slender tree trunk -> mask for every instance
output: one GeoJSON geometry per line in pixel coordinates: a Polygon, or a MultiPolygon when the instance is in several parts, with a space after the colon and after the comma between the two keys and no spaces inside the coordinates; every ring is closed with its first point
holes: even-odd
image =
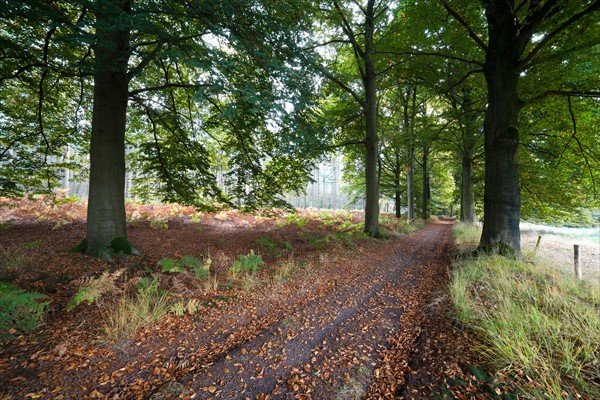
{"type": "Polygon", "coordinates": [[[412,221],[415,217],[414,191],[414,148],[410,147],[408,151],[407,176],[407,218],[408,222],[412,221]]]}
{"type": "Polygon", "coordinates": [[[429,190],[428,167],[428,155],[429,149],[427,143],[423,148],[423,154],[422,163],[423,167],[422,184],[422,208],[421,212],[423,220],[426,221],[429,217],[428,213],[429,197],[429,190]]]}
{"type": "Polygon", "coordinates": [[[522,51],[515,39],[518,35],[518,28],[509,2],[490,2],[486,11],[489,28],[489,45],[486,55],[484,70],[488,91],[488,107],[484,124],[485,168],[484,222],[480,248],[486,251],[497,251],[506,255],[520,257],[520,192],[517,167],[517,152],[519,141],[519,113],[522,106],[518,96],[519,58],[522,51]]]}
{"type": "Polygon", "coordinates": [[[128,92],[127,66],[129,57],[129,28],[124,25],[116,27],[115,23],[124,24],[123,17],[130,9],[130,1],[113,0],[98,12],[96,30],[97,43],[95,47],[96,69],[94,76],[94,89],[92,127],[90,150],[90,180],[85,250],[87,254],[96,256],[104,249],[110,246],[112,241],[117,238],[126,238],[126,223],[124,202],[125,168],[125,135],[128,92]]]}
{"type": "Polygon", "coordinates": [[[365,68],[364,87],[366,99],[364,109],[366,124],[366,141],[365,139],[366,161],[365,175],[366,187],[365,222],[364,231],[371,236],[375,236],[379,235],[379,187],[377,166],[379,158],[378,151],[377,112],[376,73],[373,57],[374,53],[374,44],[373,40],[374,30],[374,1],[370,0],[367,5],[367,9],[365,25],[365,68]]]}
{"type": "Polygon", "coordinates": [[[475,125],[476,118],[472,107],[471,88],[464,88],[463,91],[462,105],[461,109],[463,130],[462,135],[462,160],[461,183],[461,209],[460,220],[465,223],[470,224],[476,224],[475,196],[474,195],[474,161],[477,144],[477,128],[475,125]]]}
{"type": "Polygon", "coordinates": [[[396,157],[395,164],[395,168],[394,172],[395,174],[394,178],[395,194],[395,217],[399,219],[401,216],[401,209],[402,201],[400,189],[400,181],[401,173],[400,156],[396,150],[395,159],[396,157]]]}
{"type": "Polygon", "coordinates": [[[472,157],[464,155],[462,159],[462,171],[461,194],[461,215],[460,220],[465,223],[470,224],[475,224],[476,222],[475,200],[474,193],[473,161],[472,157]]]}

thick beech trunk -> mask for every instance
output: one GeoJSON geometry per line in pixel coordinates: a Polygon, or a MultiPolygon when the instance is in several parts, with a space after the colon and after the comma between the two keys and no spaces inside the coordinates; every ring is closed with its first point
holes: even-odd
{"type": "Polygon", "coordinates": [[[371,236],[379,236],[379,211],[378,148],[377,115],[376,72],[373,58],[374,52],[373,33],[374,35],[374,1],[368,1],[365,25],[365,74],[364,78],[365,100],[364,111],[366,123],[366,138],[365,142],[366,154],[365,182],[366,186],[365,223],[364,231],[371,236]]]}
{"type": "Polygon", "coordinates": [[[484,124],[485,169],[484,216],[483,230],[479,248],[485,251],[497,251],[505,255],[520,256],[520,192],[517,167],[517,152],[519,141],[519,115],[521,104],[518,96],[519,60],[522,49],[514,38],[518,37],[518,29],[509,2],[491,2],[486,11],[489,27],[489,47],[486,54],[484,70],[488,91],[488,107],[484,124]]]}
{"type": "Polygon", "coordinates": [[[128,86],[127,67],[129,55],[129,29],[125,26],[114,26],[118,23],[124,24],[122,16],[130,10],[130,1],[112,0],[110,6],[97,14],[97,44],[95,48],[96,70],[94,77],[94,88],[92,130],[90,149],[90,178],[85,253],[96,256],[104,249],[110,246],[113,239],[126,237],[126,223],[124,199],[125,177],[125,134],[128,97],[128,86]]]}

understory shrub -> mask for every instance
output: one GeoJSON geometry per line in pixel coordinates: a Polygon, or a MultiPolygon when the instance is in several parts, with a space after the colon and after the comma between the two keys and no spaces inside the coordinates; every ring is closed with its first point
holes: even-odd
{"type": "Polygon", "coordinates": [[[256,271],[265,263],[260,255],[255,254],[253,250],[250,250],[250,253],[246,255],[240,254],[234,263],[232,267],[232,272],[237,273],[248,273],[256,271]]]}
{"type": "Polygon", "coordinates": [[[210,270],[211,260],[209,256],[204,262],[197,258],[192,256],[187,255],[178,260],[167,258],[162,259],[157,263],[161,267],[161,271],[167,273],[185,273],[191,270],[198,279],[206,279],[210,277],[210,270]]]}
{"type": "Polygon", "coordinates": [[[28,292],[8,283],[0,282],[0,343],[10,340],[16,335],[29,332],[37,328],[39,324],[43,321],[50,303],[47,296],[37,293],[28,292]]]}
{"type": "Polygon", "coordinates": [[[294,250],[292,246],[289,242],[278,241],[271,238],[265,235],[260,237],[256,242],[260,249],[270,255],[274,257],[278,257],[290,252],[294,250]]]}
{"type": "Polygon", "coordinates": [[[124,269],[120,269],[114,272],[106,271],[96,278],[86,278],[80,285],[76,293],[67,304],[66,310],[70,311],[77,306],[85,302],[89,305],[97,302],[103,295],[115,292],[118,288],[116,282],[124,274],[124,269]]]}

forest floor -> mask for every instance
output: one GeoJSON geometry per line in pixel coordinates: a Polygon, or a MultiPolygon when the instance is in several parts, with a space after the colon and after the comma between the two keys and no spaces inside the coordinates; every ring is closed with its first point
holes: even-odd
{"type": "MultiPolygon", "coordinates": [[[[118,257],[108,262],[65,251],[84,237],[84,205],[44,206],[28,202],[0,208],[0,242],[4,266],[0,277],[28,290],[47,294],[52,300],[52,310],[44,325],[31,333],[19,335],[0,347],[0,399],[34,398],[55,399],[101,398],[294,399],[417,398],[487,398],[485,382],[478,382],[471,370],[478,359],[471,353],[469,338],[453,326],[444,287],[448,280],[453,247],[451,236],[452,221],[433,221],[415,232],[385,240],[372,239],[356,234],[341,235],[336,214],[258,217],[234,212],[196,215],[193,210],[175,206],[129,206],[129,238],[144,256],[118,257]],[[193,299],[199,306],[182,315],[167,314],[155,323],[145,325],[126,340],[110,341],[104,335],[109,298],[90,305],[81,304],[68,313],[65,306],[80,286],[104,271],[124,271],[130,282],[139,274],[154,270],[180,298],[193,299]],[[203,286],[166,276],[157,265],[160,259],[188,255],[210,259],[211,281],[203,286]],[[227,272],[238,254],[247,254],[251,249],[262,255],[266,264],[259,273],[242,277],[227,272]],[[19,258],[17,271],[8,269],[7,262],[19,258]],[[282,264],[297,266],[281,273],[282,264]]],[[[362,216],[346,213],[343,218],[358,225],[362,216]]]]}

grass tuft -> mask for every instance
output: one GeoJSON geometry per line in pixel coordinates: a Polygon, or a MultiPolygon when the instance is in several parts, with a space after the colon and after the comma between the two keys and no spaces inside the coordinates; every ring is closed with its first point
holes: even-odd
{"type": "Polygon", "coordinates": [[[109,342],[118,343],[132,339],[135,335],[138,329],[145,325],[150,324],[157,321],[165,315],[171,308],[171,302],[167,293],[160,291],[156,285],[151,285],[145,289],[139,289],[135,295],[121,297],[115,302],[102,307],[103,315],[103,332],[104,336],[109,342]]]}
{"type": "Polygon", "coordinates": [[[455,269],[450,291],[458,319],[478,333],[480,350],[492,368],[513,376],[519,388],[527,397],[559,399],[566,398],[600,398],[600,387],[597,378],[600,374],[600,290],[596,287],[585,286],[555,269],[545,268],[498,256],[488,256],[462,261],[455,269]]]}

